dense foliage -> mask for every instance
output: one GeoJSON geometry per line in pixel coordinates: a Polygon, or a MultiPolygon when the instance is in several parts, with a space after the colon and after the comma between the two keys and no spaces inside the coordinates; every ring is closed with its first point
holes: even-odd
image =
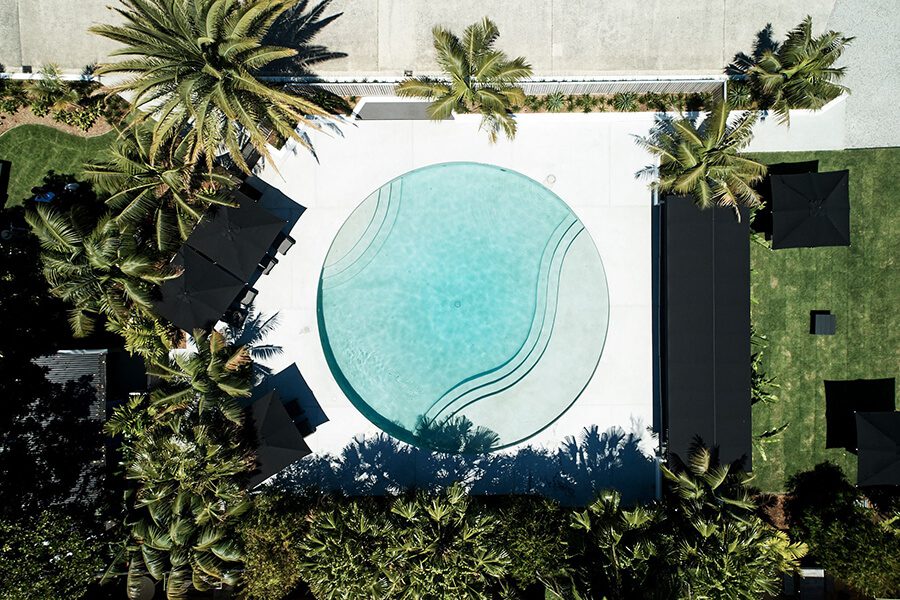
{"type": "Polygon", "coordinates": [[[214,204],[228,204],[225,192],[234,183],[227,175],[206,172],[188,160],[188,146],[186,138],[166,144],[156,152],[152,151],[153,133],[150,125],[142,124],[126,128],[108,151],[104,162],[85,165],[85,175],[105,197],[118,225],[123,228],[134,229],[144,239],[152,240],[158,251],[172,250],[185,240],[207,207],[214,204]]]}
{"type": "Polygon", "coordinates": [[[176,353],[169,364],[156,366],[165,376],[160,387],[116,409],[107,426],[109,433],[122,437],[122,462],[129,485],[125,493],[126,525],[131,535],[124,548],[128,567],[128,592],[135,595],[140,578],[146,574],[163,583],[170,600],[186,597],[192,589],[203,591],[220,584],[237,585],[242,554],[235,530],[241,516],[250,506],[246,489],[246,475],[253,469],[254,461],[244,429],[244,415],[233,399],[248,394],[250,374],[246,350],[227,346],[221,334],[195,332],[196,351],[176,353]]]}
{"type": "Polygon", "coordinates": [[[33,517],[21,517],[17,520],[0,519],[0,600],[45,600],[51,598],[77,599],[83,596],[104,566],[103,541],[83,523],[69,515],[59,511],[47,511],[33,517]]]}
{"type": "Polygon", "coordinates": [[[719,101],[698,125],[694,116],[673,119],[659,118],[649,137],[637,138],[638,144],[660,159],[658,167],[648,167],[643,173],[655,176],[651,186],[663,194],[689,195],[701,210],[715,205],[732,207],[737,215],[741,206],[756,206],[761,200],[753,185],[766,175],[766,166],[739,154],[752,140],[752,128],[757,119],[757,112],[746,112],[731,122],[728,104],[719,101]]]}
{"type": "Polygon", "coordinates": [[[518,82],[531,76],[532,69],[523,56],[510,60],[505,53],[494,48],[499,32],[497,26],[487,18],[466,28],[461,39],[443,27],[435,27],[432,32],[437,61],[444,74],[444,79],[410,78],[397,85],[396,91],[399,96],[425,97],[433,100],[428,109],[428,114],[434,121],[449,118],[454,111],[478,113],[482,115],[481,128],[487,131],[491,142],[495,142],[501,130],[510,140],[515,137],[516,123],[512,108],[524,105],[525,95],[518,82]]]}
{"type": "Polygon", "coordinates": [[[845,582],[861,593],[881,597],[897,597],[900,593],[900,501],[900,495],[896,491],[880,494],[883,505],[880,509],[863,505],[861,491],[851,484],[838,466],[823,462],[810,471],[795,474],[788,482],[790,498],[787,504],[788,513],[792,526],[802,538],[808,541],[812,553],[831,575],[845,582]]]}
{"type": "Polygon", "coordinates": [[[39,240],[29,234],[20,208],[0,213],[0,220],[8,238],[0,241],[0,321],[6,334],[0,342],[0,436],[0,513],[19,518],[67,501],[72,497],[85,501],[84,488],[93,484],[91,475],[96,476],[102,447],[102,436],[98,424],[89,418],[89,409],[96,396],[92,387],[83,381],[60,385],[46,380],[44,368],[32,363],[35,358],[53,353],[68,339],[64,303],[50,294],[47,283],[41,273],[39,240]]]}
{"type": "Polygon", "coordinates": [[[263,44],[263,39],[280,16],[294,4],[293,0],[121,0],[126,8],[113,8],[122,18],[122,25],[103,24],[90,28],[93,32],[124,44],[112,54],[129,57],[121,61],[100,65],[99,74],[122,74],[126,78],[111,91],[132,93],[135,118],[152,121],[153,153],[167,141],[184,134],[188,163],[204,159],[210,171],[222,145],[236,164],[245,171],[250,170],[240,150],[245,139],[263,155],[267,156],[268,127],[284,138],[308,145],[307,139],[296,131],[297,122],[316,129],[321,127],[319,118],[329,118],[329,112],[307,95],[292,93],[259,79],[258,74],[272,63],[297,56],[298,49],[263,44]]]}
{"type": "Polygon", "coordinates": [[[41,69],[38,77],[32,80],[0,80],[0,112],[11,114],[27,106],[34,115],[41,117],[48,116],[61,123],[87,131],[102,117],[111,123],[118,123],[125,114],[127,103],[119,97],[106,97],[98,92],[100,85],[89,79],[79,81],[63,81],[59,68],[53,64],[46,64],[41,69]]]}
{"type": "Polygon", "coordinates": [[[834,66],[853,39],[835,31],[828,31],[818,36],[812,35],[812,17],[808,17],[786,35],[786,39],[781,44],[770,39],[771,31],[767,28],[756,44],[752,55],[739,54],[726,71],[744,78],[750,87],[740,94],[748,93],[760,108],[773,110],[781,122],[789,123],[789,109],[819,109],[849,89],[839,83],[844,76],[846,67],[834,66]]]}

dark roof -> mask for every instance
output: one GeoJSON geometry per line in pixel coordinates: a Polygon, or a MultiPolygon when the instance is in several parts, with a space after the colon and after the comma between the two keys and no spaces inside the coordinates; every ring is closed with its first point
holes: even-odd
{"type": "Polygon", "coordinates": [[[742,210],[740,224],[732,209],[718,208],[699,210],[689,198],[669,196],[664,202],[662,228],[662,297],[661,334],[664,432],[668,451],[686,460],[692,442],[698,435],[708,447],[718,447],[720,460],[725,464],[745,458],[745,468],[750,468],[751,454],[750,353],[750,248],[747,210],[742,210]]]}
{"type": "Polygon", "coordinates": [[[273,390],[252,404],[251,410],[258,444],[256,453],[257,469],[250,481],[251,487],[255,487],[297,461],[310,454],[311,450],[306,443],[281,400],[277,391],[273,390]]]}
{"type": "Polygon", "coordinates": [[[179,277],[165,281],[160,285],[161,300],[154,305],[158,313],[181,329],[190,331],[196,328],[208,330],[220,319],[244,287],[245,283],[185,244],[172,260],[172,265],[184,269],[179,277]]]}
{"type": "Polygon", "coordinates": [[[857,479],[858,485],[900,485],[900,412],[857,412],[856,419],[858,446],[858,460],[857,479]]]}
{"type": "Polygon", "coordinates": [[[882,379],[830,380],[824,381],[826,404],[826,448],[844,448],[852,452],[857,450],[857,433],[854,412],[872,412],[893,411],[895,407],[895,378],[884,378],[882,379]]]}
{"type": "Polygon", "coordinates": [[[285,226],[286,221],[274,215],[239,191],[234,191],[230,199],[237,203],[237,207],[212,206],[186,240],[186,244],[214,262],[237,278],[245,282],[249,281],[263,258],[272,247],[277,237],[285,226]]]}
{"type": "Polygon", "coordinates": [[[33,362],[48,369],[46,376],[47,380],[55,383],[62,384],[69,382],[76,382],[86,377],[95,391],[96,397],[90,408],[90,416],[95,419],[104,420],[106,416],[107,384],[107,350],[61,350],[54,354],[36,358],[33,362]]]}
{"type": "Polygon", "coordinates": [[[772,249],[799,247],[850,246],[850,236],[849,170],[830,172],[775,175],[770,176],[773,222],[772,249]]]}

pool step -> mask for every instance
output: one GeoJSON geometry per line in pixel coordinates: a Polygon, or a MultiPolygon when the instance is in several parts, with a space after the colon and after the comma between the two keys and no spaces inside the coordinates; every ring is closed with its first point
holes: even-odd
{"type": "Polygon", "coordinates": [[[559,278],[567,251],[584,228],[574,215],[569,215],[558,224],[543,250],[535,292],[536,298],[531,328],[525,340],[516,353],[502,364],[462,381],[442,395],[426,412],[425,417],[439,420],[453,416],[468,405],[503,392],[525,377],[540,359],[549,342],[552,332],[558,300],[559,278]]]}

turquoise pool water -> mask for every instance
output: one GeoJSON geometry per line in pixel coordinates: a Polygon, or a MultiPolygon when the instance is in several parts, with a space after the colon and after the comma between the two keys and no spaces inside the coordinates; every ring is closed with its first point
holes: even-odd
{"type": "Polygon", "coordinates": [[[410,443],[447,452],[483,452],[518,443],[547,427],[572,405],[592,377],[604,346],[608,316],[608,293],[602,261],[589,234],[564,202],[542,185],[518,173],[485,164],[444,163],[412,171],[389,182],[365,199],[341,227],[326,257],[319,284],[319,331],[329,366],[346,395],[363,414],[387,433],[410,443]]]}

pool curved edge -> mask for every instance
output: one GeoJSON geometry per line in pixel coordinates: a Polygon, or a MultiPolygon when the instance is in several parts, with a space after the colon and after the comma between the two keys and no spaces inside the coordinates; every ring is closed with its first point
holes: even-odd
{"type": "MultiPolygon", "coordinates": [[[[592,237],[570,206],[550,190],[546,190],[574,216],[576,223],[580,223],[589,243],[599,262],[600,276],[605,301],[596,307],[598,317],[602,313],[603,330],[598,332],[600,337],[595,360],[589,365],[585,363],[581,374],[589,373],[581,382],[573,381],[569,388],[569,403],[558,405],[559,411],[543,422],[542,426],[533,428],[525,435],[498,438],[496,443],[471,450],[449,449],[440,446],[440,430],[436,438],[432,437],[434,430],[415,428],[387,418],[366,401],[362,394],[358,392],[343,371],[329,336],[323,300],[323,295],[330,287],[327,266],[323,264],[317,287],[316,315],[320,341],[329,370],[340,388],[350,402],[369,422],[389,435],[405,443],[440,453],[479,455],[523,444],[556,424],[581,397],[595,376],[606,345],[609,323],[610,308],[608,293],[608,282],[604,265],[592,237]]],[[[399,175],[382,185],[380,189],[399,181],[417,171],[437,166],[447,166],[463,164],[473,164],[497,169],[526,180],[543,188],[540,183],[517,171],[488,164],[461,161],[424,166],[399,175]]],[[[551,317],[550,323],[543,323],[542,330],[548,326],[550,330],[546,344],[550,343],[555,318],[551,317]]],[[[360,259],[370,249],[365,249],[353,262],[360,259]]],[[[526,377],[531,372],[530,367],[520,378],[526,377]]],[[[476,428],[480,425],[476,422],[469,421],[476,428]]],[[[515,369],[506,376],[517,374],[515,369]]],[[[385,225],[383,220],[377,230],[385,225]]],[[[544,372],[554,372],[552,367],[544,372]]],[[[379,237],[376,230],[374,237],[379,237]]],[[[426,415],[419,416],[427,419],[426,415]]]]}

